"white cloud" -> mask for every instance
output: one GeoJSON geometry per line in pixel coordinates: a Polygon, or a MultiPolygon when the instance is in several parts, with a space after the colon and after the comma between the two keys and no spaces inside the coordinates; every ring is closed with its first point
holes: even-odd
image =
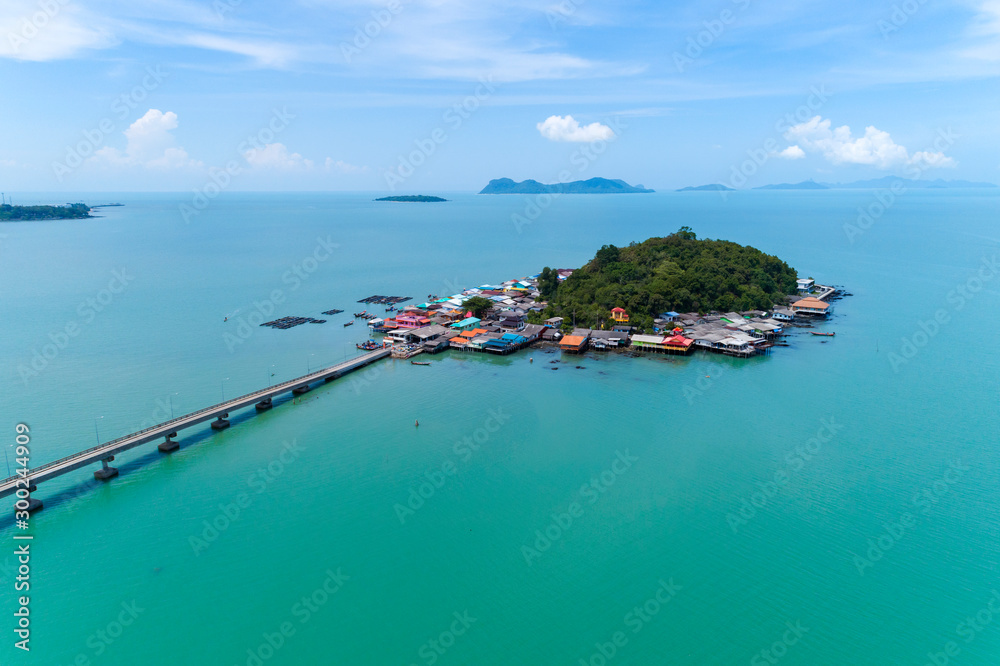
{"type": "Polygon", "coordinates": [[[803,152],[819,152],[832,164],[863,164],[885,169],[908,164],[917,164],[925,168],[955,166],[955,161],[941,152],[918,152],[911,157],[905,147],[894,142],[889,133],[872,126],[867,126],[863,136],[855,138],[847,125],[831,129],[831,120],[816,116],[810,120],[791,127],[784,135],[785,139],[796,144],[782,151],[781,156],[797,158],[784,154],[796,148],[803,152]]]}
{"type": "Polygon", "coordinates": [[[244,157],[253,168],[290,170],[301,169],[305,170],[312,169],[314,164],[311,160],[303,158],[300,153],[291,153],[284,144],[277,142],[266,144],[262,150],[252,149],[245,152],[244,157]]]}
{"type": "Polygon", "coordinates": [[[252,58],[259,66],[280,68],[284,67],[297,57],[294,48],[282,44],[254,41],[247,39],[240,40],[208,34],[189,34],[185,39],[186,43],[200,48],[237,54],[252,58]]]}
{"type": "Polygon", "coordinates": [[[581,142],[590,142],[600,140],[609,140],[616,136],[611,128],[596,122],[582,127],[570,114],[564,117],[555,115],[536,125],[542,136],[552,141],[581,142]]]}
{"type": "Polygon", "coordinates": [[[950,168],[956,166],[956,162],[953,158],[945,156],[942,152],[917,151],[910,159],[910,163],[923,168],[950,168]]]}
{"type": "MultiPolygon", "coordinates": [[[[407,76],[454,79],[476,81],[488,73],[496,83],[521,81],[631,75],[642,71],[645,67],[642,63],[593,60],[581,49],[570,50],[558,31],[548,27],[539,35],[526,27],[545,20],[545,11],[553,0],[408,0],[401,3],[403,13],[389,21],[377,36],[377,48],[360,47],[361,53],[351,55],[350,64],[362,63],[368,72],[377,69],[395,77],[404,71],[407,76]]],[[[343,24],[361,26],[371,20],[371,10],[364,3],[354,2],[348,19],[343,24]]],[[[343,44],[355,46],[353,34],[343,44]]],[[[341,56],[336,62],[343,62],[346,56],[341,56]]]]}
{"type": "Polygon", "coordinates": [[[325,161],[325,168],[329,171],[335,171],[342,174],[346,174],[365,173],[369,170],[367,166],[358,166],[339,160],[334,161],[332,157],[327,157],[325,161]]]}
{"type": "Polygon", "coordinates": [[[110,47],[118,42],[106,28],[94,27],[97,22],[83,15],[79,7],[67,2],[54,0],[50,3],[40,3],[35,0],[4,0],[0,5],[0,57],[39,62],[69,58],[85,49],[110,47]]]}
{"type": "Polygon", "coordinates": [[[16,167],[18,163],[14,160],[6,159],[0,159],[0,167],[16,167]]]}
{"type": "Polygon", "coordinates": [[[985,0],[979,3],[979,12],[973,24],[965,41],[974,45],[962,51],[961,55],[971,58],[994,62],[1000,60],[1000,0],[985,0]]]}
{"type": "Polygon", "coordinates": [[[165,113],[157,109],[149,109],[143,116],[131,124],[124,132],[127,142],[124,152],[112,147],[107,146],[98,150],[87,162],[112,166],[140,166],[157,169],[193,168],[202,166],[200,162],[190,159],[186,151],[177,145],[172,131],[178,127],[178,116],[173,112],[169,111],[165,113]]]}
{"type": "Polygon", "coordinates": [[[804,158],[806,155],[802,148],[797,145],[792,145],[777,153],[776,156],[779,157],[792,160],[804,158]]]}

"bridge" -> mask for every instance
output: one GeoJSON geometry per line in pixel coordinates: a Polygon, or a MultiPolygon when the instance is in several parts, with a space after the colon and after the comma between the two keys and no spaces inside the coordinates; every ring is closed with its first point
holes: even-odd
{"type": "MultiPolygon", "coordinates": [[[[253,405],[259,413],[271,409],[273,398],[290,392],[296,396],[308,392],[314,383],[330,381],[389,356],[391,351],[387,348],[364,354],[354,359],[310,373],[301,377],[232,399],[107,442],[30,470],[28,476],[28,492],[33,492],[38,484],[90,465],[100,462],[102,467],[94,472],[95,479],[106,480],[117,475],[118,470],[108,465],[117,454],[162,438],[158,447],[161,452],[168,453],[180,447],[174,439],[178,431],[209,421],[213,430],[222,430],[230,426],[228,419],[230,413],[253,405]]],[[[0,482],[0,499],[25,488],[25,480],[18,476],[12,476],[0,482]]],[[[28,496],[29,512],[42,508],[42,501],[28,496]]]]}

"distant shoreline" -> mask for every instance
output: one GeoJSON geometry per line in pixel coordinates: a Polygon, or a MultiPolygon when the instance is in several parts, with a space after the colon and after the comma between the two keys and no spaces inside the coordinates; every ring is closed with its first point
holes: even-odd
{"type": "Polygon", "coordinates": [[[25,206],[6,204],[0,205],[0,222],[48,221],[92,218],[91,212],[92,208],[82,203],[75,203],[58,206],[46,205],[25,206]]]}

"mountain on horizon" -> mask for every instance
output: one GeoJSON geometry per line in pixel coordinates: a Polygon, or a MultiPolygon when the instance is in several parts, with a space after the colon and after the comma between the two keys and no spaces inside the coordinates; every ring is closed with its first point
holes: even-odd
{"type": "Polygon", "coordinates": [[[582,181],[576,181],[564,183],[544,184],[531,179],[520,182],[516,182],[509,178],[493,179],[479,194],[530,194],[553,193],[582,194],[647,193],[651,193],[655,190],[646,189],[641,185],[633,186],[620,179],[608,179],[597,177],[582,181]]]}
{"type": "Polygon", "coordinates": [[[677,192],[700,191],[736,191],[732,188],[721,184],[710,184],[698,186],[690,186],[678,189],[677,192]]]}
{"type": "Polygon", "coordinates": [[[992,183],[957,180],[947,181],[940,178],[932,180],[911,179],[893,176],[886,176],[881,178],[855,181],[848,183],[824,183],[828,188],[843,189],[861,189],[889,187],[895,183],[901,183],[905,186],[912,189],[942,189],[965,188],[994,188],[998,186],[992,183]]]}
{"type": "Polygon", "coordinates": [[[765,185],[753,188],[751,189],[760,190],[811,190],[830,189],[830,187],[824,184],[818,183],[812,180],[809,180],[794,184],[786,183],[765,185]]]}
{"type": "MultiPolygon", "coordinates": [[[[977,182],[962,180],[946,180],[942,179],[928,180],[912,179],[894,176],[885,176],[881,178],[861,180],[844,183],[817,182],[811,179],[797,183],[785,183],[771,184],[750,188],[754,190],[815,190],[838,189],[871,189],[888,188],[898,184],[910,189],[957,189],[980,188],[997,188],[996,184],[985,182],[977,182]]],[[[696,191],[736,191],[732,188],[719,184],[709,184],[698,186],[682,188],[675,191],[681,192],[696,191]]]]}

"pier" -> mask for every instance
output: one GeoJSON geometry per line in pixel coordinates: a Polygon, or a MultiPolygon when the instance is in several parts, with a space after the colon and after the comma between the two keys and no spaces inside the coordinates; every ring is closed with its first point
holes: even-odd
{"type": "MultiPolygon", "coordinates": [[[[211,406],[193,413],[175,418],[155,426],[121,437],[30,470],[28,481],[30,491],[34,492],[36,485],[84,467],[99,463],[102,467],[94,472],[94,477],[100,480],[107,480],[117,475],[119,470],[107,464],[114,460],[115,455],[157,440],[163,440],[158,447],[161,452],[168,453],[180,447],[174,439],[178,431],[210,421],[213,430],[222,430],[230,426],[228,418],[231,412],[254,406],[258,412],[269,410],[275,397],[288,393],[299,395],[311,389],[313,384],[330,381],[389,356],[390,349],[380,349],[334,366],[328,367],[288,381],[211,406]]],[[[25,485],[25,481],[16,475],[0,481],[0,498],[13,494],[25,485]]],[[[42,508],[42,502],[33,498],[29,499],[30,511],[42,508]]]]}

